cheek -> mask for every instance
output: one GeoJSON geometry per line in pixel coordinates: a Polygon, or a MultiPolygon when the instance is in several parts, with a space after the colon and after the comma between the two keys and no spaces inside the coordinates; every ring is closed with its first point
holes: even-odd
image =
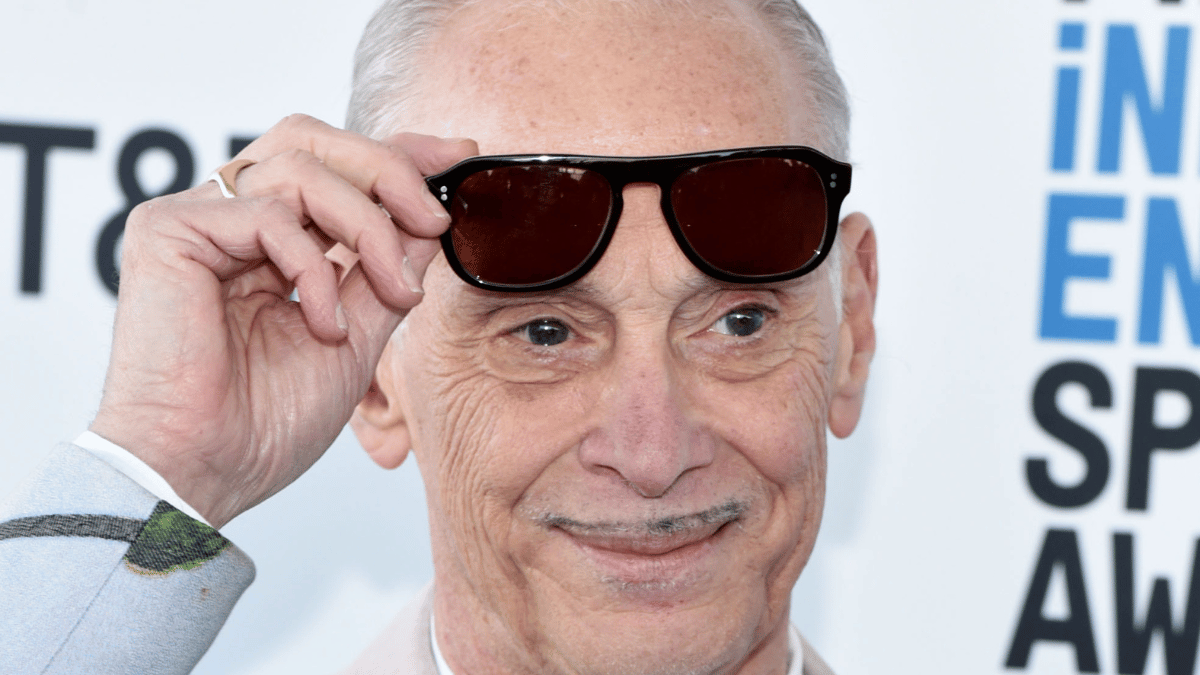
{"type": "Polygon", "coordinates": [[[479,503],[507,510],[515,504],[552,462],[577,447],[581,435],[578,431],[585,415],[585,398],[567,384],[540,387],[507,383],[477,371],[450,384],[430,409],[434,425],[430,448],[423,454],[433,460],[442,490],[477,502],[471,509],[477,511],[479,503]]]}
{"type": "Polygon", "coordinates": [[[426,485],[430,513],[438,522],[433,523],[459,565],[470,567],[478,579],[520,574],[513,558],[519,554],[512,510],[553,461],[576,448],[588,409],[586,394],[574,380],[552,385],[515,384],[496,377],[487,364],[486,351],[474,342],[428,339],[443,332],[433,327],[413,331],[413,351],[421,356],[407,361],[406,380],[417,384],[409,387],[410,409],[414,411],[413,445],[426,485]]]}
{"type": "Polygon", "coordinates": [[[764,424],[776,445],[785,451],[763,459],[765,475],[776,475],[785,480],[807,480],[815,462],[823,466],[828,398],[829,369],[827,359],[811,357],[796,360],[781,372],[777,388],[762,405],[776,425],[772,426],[764,424]]]}
{"type": "Polygon", "coordinates": [[[754,414],[755,424],[747,425],[746,456],[776,496],[771,505],[770,526],[762,541],[772,542],[766,582],[772,606],[785,607],[793,584],[809,557],[819,529],[824,502],[824,485],[826,469],[826,426],[828,368],[825,359],[811,354],[809,358],[795,360],[780,371],[772,386],[765,388],[755,405],[746,405],[741,413],[747,420],[754,414]]]}
{"type": "Polygon", "coordinates": [[[830,369],[832,346],[829,340],[815,332],[802,336],[787,348],[788,355],[762,375],[749,380],[716,383],[708,381],[704,416],[720,425],[712,431],[728,442],[750,461],[760,475],[786,492],[797,486],[811,487],[815,470],[823,473],[826,420],[829,399],[830,369]]]}

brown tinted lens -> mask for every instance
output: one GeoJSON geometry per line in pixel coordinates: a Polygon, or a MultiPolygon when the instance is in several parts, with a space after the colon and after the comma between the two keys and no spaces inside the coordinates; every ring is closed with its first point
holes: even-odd
{"type": "Polygon", "coordinates": [[[718,161],[689,170],[676,180],[671,189],[671,204],[683,234],[697,255],[719,270],[742,276],[768,276],[799,270],[816,256],[824,239],[827,220],[827,207],[821,177],[815,169],[800,161],[781,158],[749,158],[718,161]]]}
{"type": "Polygon", "coordinates": [[[468,274],[485,282],[507,285],[534,285],[561,278],[579,267],[595,249],[612,206],[611,191],[606,180],[594,172],[573,168],[538,165],[496,168],[471,175],[458,188],[451,208],[452,224],[451,229],[454,251],[468,274]]]}

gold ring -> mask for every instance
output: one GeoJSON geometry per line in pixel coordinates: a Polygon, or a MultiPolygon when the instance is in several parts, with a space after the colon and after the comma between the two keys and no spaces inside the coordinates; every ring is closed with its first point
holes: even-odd
{"type": "Polygon", "coordinates": [[[222,194],[226,198],[234,198],[238,196],[236,190],[236,177],[239,172],[245,168],[255,163],[255,160],[243,159],[236,159],[227,163],[220,167],[211,174],[207,179],[216,182],[222,194]]]}

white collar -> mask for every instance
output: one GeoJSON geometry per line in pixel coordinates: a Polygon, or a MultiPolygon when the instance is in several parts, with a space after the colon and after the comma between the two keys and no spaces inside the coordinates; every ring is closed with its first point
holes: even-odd
{"type": "Polygon", "coordinates": [[[439,647],[437,639],[436,625],[433,611],[431,609],[430,616],[430,638],[434,659],[435,665],[438,675],[455,675],[446,661],[439,647]]]}
{"type": "Polygon", "coordinates": [[[789,657],[789,665],[787,671],[787,675],[802,675],[803,671],[804,653],[804,646],[799,633],[795,626],[789,623],[788,627],[789,657]]]}

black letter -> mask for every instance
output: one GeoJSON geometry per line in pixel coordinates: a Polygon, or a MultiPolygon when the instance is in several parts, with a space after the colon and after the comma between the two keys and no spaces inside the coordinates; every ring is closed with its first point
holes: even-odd
{"type": "Polygon", "coordinates": [[[0,124],[0,143],[24,145],[26,153],[23,242],[22,253],[21,293],[36,294],[41,293],[41,275],[43,256],[43,246],[46,164],[47,154],[51,148],[67,148],[90,149],[94,148],[94,130],[82,128],[52,127],[0,124]]]}
{"type": "Polygon", "coordinates": [[[1029,589],[1006,662],[1006,668],[1026,668],[1034,641],[1064,642],[1072,644],[1075,650],[1077,670],[1082,673],[1097,673],[1099,669],[1093,631],[1076,533],[1072,530],[1050,529],[1047,534],[1029,589]],[[1042,611],[1052,572],[1056,565],[1061,565],[1066,576],[1069,611],[1068,618],[1061,620],[1045,619],[1042,611]]]}
{"type": "Polygon", "coordinates": [[[143,131],[131,137],[122,149],[118,165],[118,179],[126,198],[125,208],[116,214],[104,225],[97,243],[95,260],[100,279],[113,294],[117,294],[118,278],[116,253],[126,220],[134,207],[151,198],[187,189],[191,185],[194,175],[194,160],[188,145],[178,136],[170,131],[152,129],[143,131]],[[155,148],[165,150],[174,157],[176,173],[170,185],[157,195],[148,195],[138,183],[136,172],[137,163],[144,152],[155,148]]]}
{"type": "Polygon", "coordinates": [[[1147,368],[1138,368],[1136,374],[1130,450],[1130,462],[1128,478],[1127,505],[1128,510],[1146,510],[1148,503],[1150,461],[1152,451],[1186,449],[1200,441],[1200,415],[1196,412],[1200,404],[1200,377],[1188,370],[1147,368]],[[1177,391],[1188,399],[1190,409],[1188,418],[1181,426],[1166,428],[1156,426],[1154,420],[1155,401],[1159,391],[1177,391]]]}
{"type": "Polygon", "coordinates": [[[1034,416],[1041,427],[1050,435],[1079,452],[1087,465],[1085,476],[1077,485],[1066,487],[1057,484],[1050,478],[1047,459],[1028,459],[1026,465],[1027,481],[1034,494],[1048,505],[1066,508],[1084,506],[1098,497],[1106,486],[1110,470],[1110,459],[1106,446],[1097,435],[1064,415],[1057,406],[1056,397],[1059,390],[1067,383],[1079,383],[1088,390],[1092,408],[1110,408],[1112,404],[1112,392],[1110,384],[1103,372],[1092,365],[1080,362],[1063,362],[1055,365],[1046,370],[1036,383],[1032,401],[1034,416]]]}
{"type": "Polygon", "coordinates": [[[1194,556],[1190,589],[1181,630],[1175,632],[1171,615],[1169,581],[1162,578],[1155,579],[1144,624],[1140,630],[1134,624],[1134,579],[1132,534],[1116,533],[1114,537],[1114,553],[1118,671],[1124,675],[1139,675],[1144,674],[1151,637],[1160,630],[1163,636],[1167,675],[1191,675],[1194,671],[1200,632],[1200,540],[1198,540],[1194,556]]]}

